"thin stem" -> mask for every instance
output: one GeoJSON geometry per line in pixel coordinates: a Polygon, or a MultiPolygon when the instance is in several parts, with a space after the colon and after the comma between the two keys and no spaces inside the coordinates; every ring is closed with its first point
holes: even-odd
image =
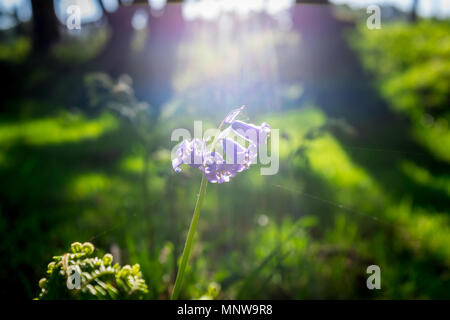
{"type": "Polygon", "coordinates": [[[178,299],[179,294],[181,287],[185,270],[190,254],[192,246],[193,238],[195,234],[196,228],[199,218],[200,211],[206,190],[207,185],[207,181],[206,176],[202,175],[201,185],[196,204],[192,218],[185,245],[182,256],[181,262],[178,270],[176,279],[174,287],[171,296],[171,300],[175,300],[178,299]]]}

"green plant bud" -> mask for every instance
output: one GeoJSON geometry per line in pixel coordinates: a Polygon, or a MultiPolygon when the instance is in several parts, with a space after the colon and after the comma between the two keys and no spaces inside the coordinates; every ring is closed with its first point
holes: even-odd
{"type": "Polygon", "coordinates": [[[102,259],[103,263],[105,266],[109,266],[111,265],[113,260],[113,256],[112,255],[108,253],[109,254],[105,254],[102,259]]]}
{"type": "Polygon", "coordinates": [[[131,273],[132,272],[132,268],[128,265],[124,265],[126,266],[123,266],[121,270],[119,271],[118,275],[120,278],[124,278],[128,277],[131,273]]]}
{"type": "Polygon", "coordinates": [[[82,250],[82,244],[79,242],[75,242],[71,244],[71,249],[73,253],[81,252],[82,250]]]}
{"type": "Polygon", "coordinates": [[[90,299],[95,298],[99,299],[110,298],[114,299],[129,298],[142,298],[144,294],[148,293],[147,285],[142,277],[139,264],[121,266],[117,263],[113,264],[113,256],[109,253],[101,257],[94,256],[94,246],[90,243],[84,243],[76,242],[71,245],[71,251],[62,255],[53,257],[53,261],[49,263],[47,272],[49,275],[39,281],[39,286],[41,291],[38,297],[39,300],[53,297],[63,290],[67,288],[67,283],[68,277],[73,275],[73,267],[81,277],[81,290],[74,290],[70,291],[70,298],[77,299],[90,299]]]}
{"type": "Polygon", "coordinates": [[[39,280],[39,286],[40,288],[44,288],[45,287],[47,283],[47,279],[45,278],[43,278],[39,280]]]}
{"type": "Polygon", "coordinates": [[[53,274],[52,273],[56,265],[56,263],[54,262],[50,262],[48,265],[47,269],[47,273],[49,274],[53,274]]]}
{"type": "Polygon", "coordinates": [[[136,264],[132,266],[132,274],[135,276],[139,276],[140,272],[140,265],[138,264],[136,264]]]}
{"type": "Polygon", "coordinates": [[[93,253],[95,249],[94,245],[93,244],[89,242],[84,242],[82,246],[82,250],[88,254],[89,255],[93,253]]]}

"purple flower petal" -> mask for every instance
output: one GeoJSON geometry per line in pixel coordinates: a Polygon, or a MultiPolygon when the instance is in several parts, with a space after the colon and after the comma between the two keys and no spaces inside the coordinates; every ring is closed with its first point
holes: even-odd
{"type": "Polygon", "coordinates": [[[223,149],[225,153],[227,159],[226,163],[236,165],[234,169],[238,172],[242,171],[248,168],[252,162],[257,158],[257,152],[256,147],[253,143],[247,148],[245,148],[232,139],[226,138],[222,140],[223,149]]]}
{"type": "Polygon", "coordinates": [[[249,124],[241,121],[235,120],[231,125],[232,130],[242,137],[252,142],[257,146],[267,143],[267,138],[270,131],[270,126],[264,122],[261,126],[257,126],[253,124],[249,124]]]}
{"type": "Polygon", "coordinates": [[[179,146],[176,152],[176,158],[172,159],[172,163],[173,169],[177,172],[181,172],[180,166],[183,164],[187,164],[192,167],[196,168],[200,167],[203,163],[203,156],[205,148],[205,143],[198,139],[194,139],[191,141],[184,140],[179,146]]]}
{"type": "Polygon", "coordinates": [[[231,164],[226,162],[221,155],[217,152],[213,152],[205,154],[203,166],[200,168],[204,173],[209,182],[214,183],[220,183],[227,182],[239,172],[247,169],[249,165],[243,164],[231,164]]]}

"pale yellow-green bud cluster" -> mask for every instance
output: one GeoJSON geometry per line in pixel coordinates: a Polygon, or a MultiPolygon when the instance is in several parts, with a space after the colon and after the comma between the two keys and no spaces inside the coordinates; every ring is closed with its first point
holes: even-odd
{"type": "Polygon", "coordinates": [[[40,280],[38,285],[41,289],[38,299],[138,299],[143,298],[148,291],[147,286],[140,271],[140,266],[136,264],[132,266],[126,265],[122,267],[117,263],[113,265],[113,256],[109,253],[104,254],[101,258],[94,256],[95,246],[89,242],[82,243],[78,242],[73,242],[70,247],[70,252],[54,257],[47,267],[47,277],[40,280]]]}

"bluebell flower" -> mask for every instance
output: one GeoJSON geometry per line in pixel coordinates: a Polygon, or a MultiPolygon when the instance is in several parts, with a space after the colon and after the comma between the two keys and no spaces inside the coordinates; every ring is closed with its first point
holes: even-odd
{"type": "Polygon", "coordinates": [[[230,112],[221,124],[229,124],[230,126],[221,132],[212,144],[212,150],[207,150],[206,144],[205,140],[194,139],[191,141],[185,140],[180,144],[172,161],[173,169],[177,172],[181,172],[180,165],[187,164],[192,167],[200,169],[204,174],[208,181],[212,183],[222,183],[227,182],[238,173],[247,170],[251,164],[256,163],[258,149],[260,145],[267,143],[267,138],[270,131],[270,127],[266,122],[259,126],[239,121],[235,119],[243,107],[230,112]],[[243,146],[234,140],[226,137],[231,131],[235,132],[238,136],[245,139],[248,143],[248,147],[243,146]],[[220,143],[224,152],[224,156],[219,152],[215,151],[216,143],[220,143]]]}

